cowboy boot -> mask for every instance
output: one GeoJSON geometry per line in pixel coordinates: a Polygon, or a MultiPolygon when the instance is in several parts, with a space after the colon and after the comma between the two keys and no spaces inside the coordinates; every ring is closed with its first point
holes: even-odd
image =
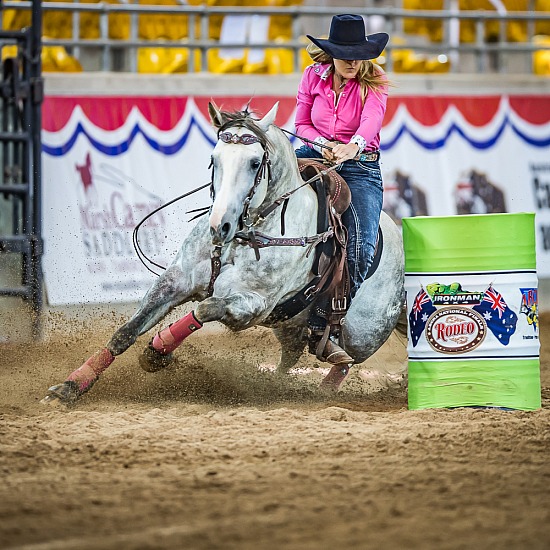
{"type": "Polygon", "coordinates": [[[333,365],[348,365],[354,362],[353,358],[349,356],[349,354],[328,336],[329,326],[325,330],[312,330],[309,341],[309,352],[316,355],[316,356],[320,361],[327,362],[333,365]]]}

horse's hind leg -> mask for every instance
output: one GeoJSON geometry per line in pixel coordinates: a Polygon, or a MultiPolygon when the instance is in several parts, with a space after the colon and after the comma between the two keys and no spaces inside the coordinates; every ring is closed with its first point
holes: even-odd
{"type": "Polygon", "coordinates": [[[287,374],[290,369],[295,365],[303,353],[308,340],[308,328],[303,323],[299,326],[286,324],[280,327],[274,328],[273,332],[280,343],[281,347],[281,356],[278,364],[276,368],[276,372],[282,374],[287,374]]]}
{"type": "Polygon", "coordinates": [[[80,367],[71,373],[63,383],[51,387],[42,402],[47,404],[58,403],[69,404],[77,400],[83,393],[87,392],[116,357],[124,352],[136,341],[137,337],[144,333],[156,324],[174,307],[190,299],[191,293],[189,289],[185,287],[181,270],[177,266],[172,266],[159,278],[143,298],[139,308],[129,321],[119,328],[113,335],[105,347],[99,350],[93,355],[80,367]]]}

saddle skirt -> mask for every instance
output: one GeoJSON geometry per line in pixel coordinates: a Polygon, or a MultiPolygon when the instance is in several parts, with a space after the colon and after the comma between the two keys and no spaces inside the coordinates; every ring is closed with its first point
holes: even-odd
{"type": "MultiPolygon", "coordinates": [[[[342,176],[338,172],[333,170],[327,174],[322,174],[322,181],[325,191],[337,214],[342,215],[347,209],[351,202],[351,193],[347,184],[342,176]]],[[[306,181],[326,170],[326,165],[316,159],[298,158],[298,166],[303,179],[306,181]]]]}

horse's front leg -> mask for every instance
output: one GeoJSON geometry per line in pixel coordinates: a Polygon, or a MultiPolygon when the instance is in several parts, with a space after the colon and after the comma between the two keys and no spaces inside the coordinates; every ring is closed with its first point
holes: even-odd
{"type": "Polygon", "coordinates": [[[132,317],[114,333],[104,348],[97,351],[82,365],[70,374],[63,383],[50,387],[46,396],[41,402],[45,404],[70,404],[76,401],[83,393],[87,392],[116,357],[128,349],[136,340],[140,336],[160,321],[174,307],[194,297],[194,288],[179,266],[173,264],[157,280],[144,297],[138,309],[132,317]]]}
{"type": "Polygon", "coordinates": [[[210,297],[201,302],[196,309],[157,333],[144,352],[140,362],[142,367],[150,373],[161,369],[171,360],[172,352],[189,336],[202,327],[204,323],[218,320],[233,330],[241,330],[253,325],[257,319],[266,310],[266,299],[254,292],[249,291],[234,293],[226,297],[210,297]]]}

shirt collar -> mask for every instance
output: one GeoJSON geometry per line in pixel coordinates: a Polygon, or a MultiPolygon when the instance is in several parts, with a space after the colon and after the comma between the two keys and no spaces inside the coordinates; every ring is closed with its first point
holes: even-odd
{"type": "Polygon", "coordinates": [[[329,65],[327,65],[324,71],[320,74],[320,78],[325,81],[326,81],[331,73],[331,66],[329,65]]]}

